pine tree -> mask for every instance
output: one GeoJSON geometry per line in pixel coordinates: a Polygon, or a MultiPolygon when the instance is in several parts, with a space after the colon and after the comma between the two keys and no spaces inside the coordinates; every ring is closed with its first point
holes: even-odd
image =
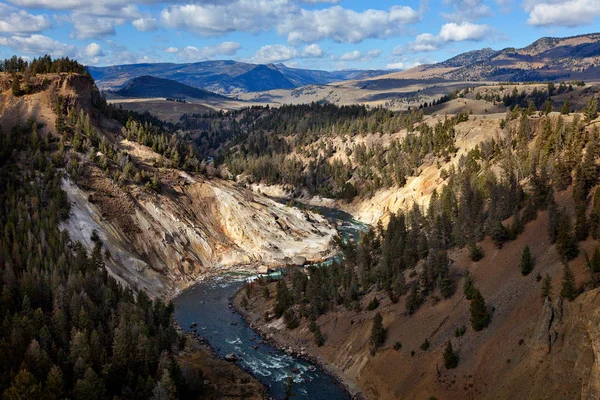
{"type": "Polygon", "coordinates": [[[421,302],[421,300],[417,290],[417,286],[413,286],[410,291],[406,298],[405,305],[406,310],[409,314],[413,314],[418,308],[421,302]]]}
{"type": "Polygon", "coordinates": [[[509,239],[509,236],[507,230],[499,219],[496,222],[492,224],[491,229],[490,235],[493,241],[497,248],[502,248],[503,244],[509,239]]]}
{"type": "Polygon", "coordinates": [[[590,273],[591,281],[591,286],[594,288],[598,287],[600,279],[599,280],[600,268],[600,248],[596,247],[592,256],[591,260],[585,252],[586,263],[588,267],[590,273]]]}
{"type": "Polygon", "coordinates": [[[78,380],[75,385],[75,398],[79,400],[100,400],[104,398],[105,388],[101,378],[94,372],[92,368],[87,368],[87,369],[83,378],[78,380]]]}
{"type": "Polygon", "coordinates": [[[457,367],[459,359],[459,358],[456,352],[454,352],[451,342],[452,341],[448,341],[447,344],[446,348],[443,354],[444,364],[445,368],[449,369],[453,369],[457,367]]]}
{"type": "Polygon", "coordinates": [[[469,270],[468,268],[465,273],[465,279],[463,291],[467,299],[467,300],[471,300],[473,297],[474,291],[476,290],[474,286],[474,280],[472,275],[469,270]]]}
{"type": "Polygon", "coordinates": [[[292,304],[293,300],[289,291],[286,283],[284,279],[280,279],[277,283],[277,288],[275,304],[274,311],[276,318],[280,318],[285,312],[292,304]]]}
{"type": "Polygon", "coordinates": [[[556,250],[563,260],[567,261],[571,260],[577,256],[578,250],[574,235],[570,218],[564,210],[560,210],[557,216],[556,215],[557,221],[556,250]]]}
{"type": "Polygon", "coordinates": [[[567,262],[566,264],[565,262],[563,270],[563,277],[562,282],[561,297],[562,297],[570,301],[574,300],[577,294],[576,292],[575,281],[573,274],[567,262]]]}
{"type": "Polygon", "coordinates": [[[319,326],[316,326],[313,333],[314,335],[314,340],[315,344],[319,347],[323,346],[325,342],[325,339],[321,331],[319,326]]]}
{"type": "Polygon", "coordinates": [[[16,74],[13,74],[12,89],[12,95],[16,97],[20,96],[21,94],[21,89],[20,85],[19,78],[16,74]]]}
{"type": "Polygon", "coordinates": [[[489,325],[491,319],[484,299],[479,290],[475,289],[473,295],[470,308],[471,312],[471,322],[472,326],[475,331],[479,331],[483,329],[489,325]]]}
{"type": "Polygon", "coordinates": [[[48,400],[57,400],[63,398],[64,392],[64,386],[63,375],[61,369],[57,366],[52,366],[46,380],[45,389],[46,394],[48,400]]]}
{"type": "Polygon", "coordinates": [[[561,109],[561,114],[566,115],[568,115],[571,111],[571,105],[568,99],[563,103],[563,105],[561,109]]]}
{"type": "Polygon", "coordinates": [[[594,97],[592,97],[588,102],[586,107],[585,107],[583,111],[584,113],[586,122],[589,122],[595,120],[598,116],[598,100],[594,97]]]}
{"type": "Polygon", "coordinates": [[[371,333],[371,342],[373,350],[374,351],[381,345],[385,342],[386,331],[383,326],[381,313],[377,313],[374,318],[371,333]]]}
{"type": "Polygon", "coordinates": [[[27,369],[22,369],[15,377],[12,381],[10,386],[3,394],[3,399],[8,400],[22,400],[39,399],[41,396],[41,389],[39,384],[31,373],[27,369]]]}
{"type": "Polygon", "coordinates": [[[543,106],[543,112],[546,116],[552,112],[552,101],[548,99],[549,100],[546,100],[543,106]]]}
{"type": "Polygon", "coordinates": [[[546,299],[551,299],[552,293],[552,279],[548,273],[547,272],[542,282],[541,297],[543,303],[546,299]]]}
{"type": "Polygon", "coordinates": [[[521,272],[523,276],[527,275],[533,270],[534,264],[533,258],[532,258],[529,246],[526,246],[522,254],[520,265],[521,272]]]}

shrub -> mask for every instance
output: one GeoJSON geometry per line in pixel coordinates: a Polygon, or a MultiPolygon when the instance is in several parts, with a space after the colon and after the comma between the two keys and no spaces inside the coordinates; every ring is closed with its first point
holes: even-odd
{"type": "Polygon", "coordinates": [[[484,253],[482,248],[476,245],[472,245],[470,249],[470,257],[472,261],[476,262],[480,260],[484,257],[484,253]]]}
{"type": "Polygon", "coordinates": [[[367,307],[367,310],[371,311],[377,309],[380,303],[379,302],[379,301],[375,296],[369,303],[367,307]]]}
{"type": "Polygon", "coordinates": [[[465,334],[466,330],[466,326],[464,324],[461,328],[457,327],[455,330],[455,337],[459,337],[465,334]]]}
{"type": "Polygon", "coordinates": [[[299,325],[299,321],[295,311],[294,310],[290,308],[285,311],[283,315],[284,320],[285,324],[288,329],[294,329],[298,327],[299,325]]]}

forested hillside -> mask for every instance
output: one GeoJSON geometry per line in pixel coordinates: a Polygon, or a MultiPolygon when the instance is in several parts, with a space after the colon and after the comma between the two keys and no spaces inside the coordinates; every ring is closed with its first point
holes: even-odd
{"type": "MultiPolygon", "coordinates": [[[[189,386],[183,372],[173,358],[181,339],[175,328],[172,315],[174,308],[158,299],[151,301],[143,291],[136,294],[121,286],[105,271],[103,245],[96,235],[94,249],[89,255],[81,244],[72,242],[66,231],[59,231],[59,225],[69,214],[69,203],[61,187],[62,173],[56,167],[61,165],[62,159],[56,156],[59,144],[54,138],[39,136],[36,122],[32,121],[26,126],[18,127],[2,135],[0,158],[0,229],[3,233],[0,244],[1,294],[0,318],[3,322],[0,332],[0,387],[5,399],[57,399],[66,397],[79,399],[130,398],[196,398],[199,386],[189,386]]],[[[184,371],[193,374],[199,371],[184,371]]]]}
{"type": "MultiPolygon", "coordinates": [[[[0,392],[3,399],[172,399],[221,398],[224,390],[234,397],[249,398],[261,396],[262,386],[238,368],[218,359],[206,348],[180,332],[173,318],[174,304],[155,295],[151,287],[143,287],[125,272],[127,267],[134,270],[136,259],[129,257],[126,263],[119,264],[123,245],[115,246],[114,238],[99,226],[91,230],[68,230],[78,206],[65,188],[73,189],[75,182],[82,182],[90,165],[100,165],[103,177],[121,185],[115,194],[123,196],[128,181],[152,193],[160,192],[162,187],[157,173],[149,172],[144,164],[123,151],[114,135],[122,130],[120,124],[106,116],[113,111],[118,118],[118,110],[110,110],[82,66],[75,61],[45,57],[29,62],[16,58],[0,62],[4,73],[0,73],[0,210],[0,375],[0,392]],[[214,370],[204,372],[198,365],[211,365],[214,370]],[[71,239],[70,233],[77,233],[81,242],[71,239]],[[210,376],[213,382],[207,387],[204,376],[210,376]]],[[[153,130],[140,136],[173,160],[164,162],[169,166],[193,169],[189,164],[197,158],[192,154],[177,161],[177,152],[186,148],[165,131],[153,130]]],[[[149,126],[144,119],[129,123],[149,126]]],[[[93,186],[88,178],[87,187],[93,186]]]]}
{"type": "MultiPolygon", "coordinates": [[[[578,346],[579,328],[585,331],[586,317],[577,313],[598,290],[600,267],[600,203],[598,196],[598,161],[600,155],[597,99],[590,98],[581,113],[538,111],[530,96],[529,107],[522,108],[517,104],[495,120],[501,127],[501,135],[480,134],[487,138],[456,158],[453,151],[459,143],[452,135],[438,154],[433,147],[428,164],[439,168],[440,183],[426,202],[419,199],[401,208],[364,234],[359,242],[338,242],[345,257],[329,266],[310,266],[307,271],[294,270],[276,284],[258,280],[236,296],[240,310],[288,347],[311,342],[311,354],[327,359],[340,373],[352,377],[370,397],[444,395],[465,393],[485,398],[496,396],[536,396],[533,392],[550,390],[549,376],[571,368],[565,358],[578,346]],[[538,361],[540,348],[547,352],[541,362],[549,363],[532,383],[506,388],[504,381],[514,379],[538,361]],[[492,339],[498,354],[507,354],[508,360],[483,358],[492,339]],[[502,378],[484,385],[490,369],[502,368],[502,378]],[[399,363],[407,366],[397,373],[382,375],[383,370],[399,363]],[[277,318],[281,318],[287,329],[273,329],[277,318]],[[565,305],[581,298],[575,306],[565,305]],[[425,375],[424,382],[414,385],[425,375]]],[[[595,372],[587,376],[588,366],[576,372],[586,384],[567,376],[559,382],[579,393],[589,393],[596,381],[595,372]]]]}

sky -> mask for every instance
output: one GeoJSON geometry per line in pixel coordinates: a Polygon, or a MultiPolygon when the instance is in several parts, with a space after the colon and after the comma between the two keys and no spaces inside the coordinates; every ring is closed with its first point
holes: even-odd
{"type": "Polygon", "coordinates": [[[0,57],[5,58],[15,55],[31,58],[45,54],[74,57],[84,64],[99,66],[151,62],[195,62],[213,59],[227,59],[255,63],[283,63],[291,67],[332,70],[337,69],[406,69],[421,64],[442,61],[462,52],[489,47],[497,50],[507,47],[523,47],[543,36],[569,36],[600,31],[600,0],[406,0],[402,1],[370,0],[135,0],[128,2],[120,0],[0,0],[0,57]]]}

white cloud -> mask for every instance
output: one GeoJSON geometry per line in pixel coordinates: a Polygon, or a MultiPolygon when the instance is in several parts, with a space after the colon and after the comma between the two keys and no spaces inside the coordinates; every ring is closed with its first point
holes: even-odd
{"type": "Polygon", "coordinates": [[[480,41],[487,35],[490,33],[490,27],[487,25],[480,25],[467,22],[465,22],[460,24],[450,23],[443,25],[438,36],[444,41],[449,42],[457,42],[469,40],[472,41],[480,41]]]}
{"type": "Polygon", "coordinates": [[[320,46],[316,44],[312,44],[304,47],[302,51],[302,57],[307,58],[319,58],[323,56],[324,56],[324,52],[320,46]]]}
{"type": "Polygon", "coordinates": [[[103,53],[100,45],[96,43],[90,43],[85,49],[85,54],[89,57],[99,57],[104,55],[103,53]]]}
{"type": "Polygon", "coordinates": [[[115,25],[122,25],[126,21],[123,19],[101,17],[97,17],[90,15],[85,15],[75,14],[69,18],[73,25],[74,30],[71,36],[81,40],[96,38],[100,38],[116,34],[115,29],[115,25]]]}
{"type": "Polygon", "coordinates": [[[353,61],[364,62],[369,61],[377,57],[381,54],[381,50],[377,49],[374,49],[362,54],[360,51],[356,50],[349,52],[345,53],[336,60],[343,61],[353,61]]]}
{"type": "Polygon", "coordinates": [[[411,62],[403,61],[396,61],[398,62],[394,62],[388,63],[385,67],[385,69],[391,69],[404,70],[409,69],[422,65],[422,63],[418,61],[409,61],[411,62]]]}
{"type": "Polygon", "coordinates": [[[44,15],[33,15],[26,12],[2,3],[0,3],[0,33],[4,32],[7,33],[31,33],[38,32],[50,28],[51,24],[47,17],[44,15]]]}
{"type": "Polygon", "coordinates": [[[538,1],[530,1],[525,3],[525,8],[529,13],[529,17],[527,22],[531,25],[546,26],[562,26],[573,27],[591,24],[596,18],[600,17],[600,0],[581,0],[559,1],[554,0],[538,1]]]}
{"type": "Polygon", "coordinates": [[[397,55],[412,53],[431,52],[440,50],[449,43],[453,42],[470,41],[480,41],[496,34],[494,29],[487,25],[480,25],[467,22],[459,24],[453,23],[447,23],[442,26],[438,35],[427,33],[419,34],[414,41],[404,46],[398,46],[392,50],[392,54],[397,55]]]}
{"type": "Polygon", "coordinates": [[[6,38],[0,37],[0,45],[7,46],[12,48],[20,53],[36,55],[41,55],[48,54],[55,57],[69,56],[73,56],[76,50],[75,46],[64,44],[60,42],[43,35],[38,34],[34,34],[29,36],[14,36],[6,38]]]}
{"type": "Polygon", "coordinates": [[[280,20],[285,16],[293,12],[298,8],[287,0],[236,0],[226,4],[197,4],[175,5],[168,7],[161,12],[161,19],[165,25],[172,28],[185,30],[205,36],[220,36],[229,32],[242,31],[253,33],[270,30],[280,20]]]}
{"type": "Polygon", "coordinates": [[[483,0],[445,0],[446,3],[451,3],[454,12],[448,13],[440,13],[447,21],[458,23],[468,21],[474,21],[491,15],[491,9],[487,4],[483,4],[483,0]]]}
{"type": "Polygon", "coordinates": [[[325,3],[330,4],[337,4],[341,3],[341,0],[301,0],[302,3],[313,4],[325,3]]]}
{"type": "Polygon", "coordinates": [[[198,61],[211,59],[220,56],[234,56],[241,47],[240,43],[228,41],[230,42],[224,42],[214,46],[208,46],[200,48],[192,46],[187,46],[182,49],[171,47],[167,48],[164,52],[171,53],[175,53],[180,57],[188,61],[198,61]]]}
{"type": "Polygon", "coordinates": [[[278,34],[287,35],[288,42],[295,44],[302,42],[313,42],[329,38],[336,42],[349,43],[358,43],[369,38],[386,38],[398,35],[403,32],[406,25],[418,22],[421,18],[419,12],[407,6],[392,6],[389,11],[369,9],[361,12],[345,9],[340,6],[336,6],[319,10],[310,10],[302,9],[296,14],[289,14],[277,27],[278,34]]]}
{"type": "Polygon", "coordinates": [[[300,53],[295,48],[279,44],[273,45],[266,45],[261,47],[255,54],[251,60],[257,63],[272,63],[286,61],[293,59],[298,57],[300,53]]]}
{"type": "Polygon", "coordinates": [[[132,24],[138,31],[143,32],[153,31],[157,29],[158,27],[158,23],[156,19],[151,17],[148,17],[144,18],[140,18],[133,21],[132,24]]]}

